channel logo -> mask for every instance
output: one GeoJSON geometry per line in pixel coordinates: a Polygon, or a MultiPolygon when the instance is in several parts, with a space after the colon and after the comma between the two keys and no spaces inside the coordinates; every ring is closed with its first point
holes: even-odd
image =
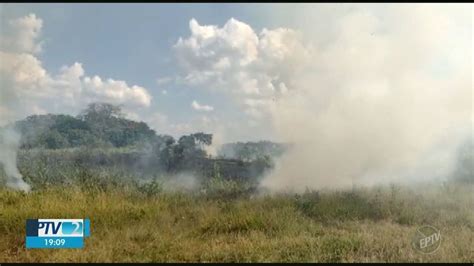
{"type": "Polygon", "coordinates": [[[90,219],[26,219],[26,249],[35,248],[84,248],[84,239],[90,236],[90,219]]]}

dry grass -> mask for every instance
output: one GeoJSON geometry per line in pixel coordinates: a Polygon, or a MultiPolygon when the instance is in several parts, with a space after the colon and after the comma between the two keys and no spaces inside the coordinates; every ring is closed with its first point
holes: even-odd
{"type": "Polygon", "coordinates": [[[172,192],[137,189],[129,186],[122,186],[105,190],[86,188],[73,185],[65,187],[55,186],[49,189],[39,189],[28,194],[0,189],[0,262],[446,262],[474,262],[474,223],[472,186],[431,188],[423,193],[404,188],[359,189],[351,192],[337,191],[309,192],[301,195],[283,194],[268,196],[233,196],[228,198],[220,191],[219,197],[212,197],[201,192],[172,192]],[[91,237],[86,239],[84,249],[27,250],[24,245],[25,235],[25,222],[26,218],[91,218],[91,237]],[[433,254],[424,254],[412,249],[411,240],[417,228],[427,223],[441,229],[442,241],[439,249],[433,254]]]}

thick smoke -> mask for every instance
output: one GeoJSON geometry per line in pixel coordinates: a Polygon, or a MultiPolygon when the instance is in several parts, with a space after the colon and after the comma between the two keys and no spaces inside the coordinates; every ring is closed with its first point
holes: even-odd
{"type": "Polygon", "coordinates": [[[282,139],[295,144],[292,150],[278,162],[275,171],[262,181],[262,186],[274,190],[331,187],[349,187],[353,185],[395,182],[414,182],[446,178],[452,173],[456,158],[456,150],[465,139],[471,137],[472,127],[472,64],[472,27],[470,20],[456,19],[456,15],[431,6],[391,6],[384,17],[378,17],[363,10],[357,10],[340,19],[332,44],[316,45],[313,61],[307,72],[294,79],[294,90],[286,97],[279,100],[272,113],[275,128],[282,139]]]}
{"type": "MultiPolygon", "coordinates": [[[[248,24],[232,18],[221,27],[214,25],[201,25],[195,20],[190,21],[191,36],[177,41],[175,49],[184,71],[184,79],[189,85],[226,92],[249,117],[252,122],[268,128],[268,134],[276,135],[276,140],[292,144],[292,149],[278,161],[275,170],[262,180],[261,186],[274,190],[332,187],[338,188],[361,184],[426,181],[445,178],[453,172],[458,146],[472,133],[472,19],[471,6],[447,5],[314,5],[284,5],[285,12],[272,12],[271,19],[289,28],[262,29],[259,34],[248,24]],[[287,17],[289,13],[299,15],[287,17]]],[[[256,133],[240,122],[241,130],[251,135],[256,133]]]]}
{"type": "Polygon", "coordinates": [[[7,187],[24,191],[30,191],[30,186],[24,182],[22,176],[19,171],[17,167],[17,154],[18,148],[20,141],[20,135],[12,128],[8,127],[0,132],[0,162],[7,177],[6,183],[7,187]]]}

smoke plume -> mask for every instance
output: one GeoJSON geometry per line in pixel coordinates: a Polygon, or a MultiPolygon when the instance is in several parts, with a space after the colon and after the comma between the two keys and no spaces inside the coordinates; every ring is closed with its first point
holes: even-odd
{"type": "MultiPolygon", "coordinates": [[[[409,182],[441,179],[452,173],[458,146],[472,133],[472,19],[471,6],[453,5],[284,5],[285,12],[273,12],[270,17],[289,28],[262,29],[259,34],[250,25],[232,18],[221,27],[214,25],[201,25],[194,19],[190,21],[190,37],[180,38],[174,47],[184,72],[183,79],[189,85],[227,93],[248,116],[249,122],[266,127],[279,141],[292,144],[292,149],[277,161],[276,169],[262,180],[261,186],[272,190],[332,187],[339,188],[359,184],[409,182]],[[298,15],[287,18],[289,13],[298,15]]],[[[242,124],[240,130],[254,133],[242,124]]]]}
{"type": "Polygon", "coordinates": [[[272,120],[281,139],[295,144],[294,148],[278,162],[276,170],[262,181],[262,186],[276,190],[333,187],[347,187],[360,184],[365,185],[398,182],[416,182],[446,178],[452,173],[456,158],[456,150],[465,139],[471,137],[472,127],[472,85],[471,80],[472,28],[471,21],[456,19],[456,15],[432,6],[390,6],[385,17],[379,17],[363,10],[351,11],[340,20],[331,44],[316,44],[308,71],[294,78],[294,90],[286,97],[280,99],[272,111],[272,120]]]}
{"type": "Polygon", "coordinates": [[[26,192],[30,191],[30,186],[24,182],[22,176],[19,171],[17,167],[17,154],[18,148],[20,141],[20,135],[12,128],[8,127],[0,132],[0,163],[2,166],[7,177],[6,186],[14,189],[21,190],[26,192]]]}

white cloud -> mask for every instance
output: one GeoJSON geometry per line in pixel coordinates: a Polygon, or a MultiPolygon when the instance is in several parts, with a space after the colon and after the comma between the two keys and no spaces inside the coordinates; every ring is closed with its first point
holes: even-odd
{"type": "Polygon", "coordinates": [[[91,99],[101,100],[115,103],[126,103],[132,105],[149,107],[151,102],[151,97],[145,88],[136,85],[129,87],[126,82],[118,80],[108,79],[104,81],[98,76],[91,77],[84,77],[82,80],[83,87],[86,92],[90,95],[91,99]]]}
{"type": "Polygon", "coordinates": [[[192,35],[187,39],[180,38],[175,46],[178,51],[178,58],[183,65],[191,69],[198,67],[209,69],[219,69],[228,67],[230,62],[225,62],[227,59],[221,55],[227,55],[233,59],[238,59],[236,63],[243,66],[248,64],[256,59],[257,53],[258,38],[250,26],[232,18],[221,28],[214,25],[206,26],[201,26],[195,19],[191,19],[189,26],[192,35]]]}
{"type": "Polygon", "coordinates": [[[0,41],[0,47],[2,51],[14,52],[19,53],[28,53],[35,54],[41,51],[41,47],[42,43],[36,40],[41,33],[43,23],[41,19],[34,14],[29,14],[29,15],[13,20],[8,21],[8,24],[2,27],[2,37],[0,41]]]}
{"type": "Polygon", "coordinates": [[[193,109],[197,110],[198,111],[208,111],[206,112],[213,111],[214,109],[214,107],[207,105],[202,105],[198,103],[198,102],[194,100],[191,105],[193,109]]]}
{"type": "Polygon", "coordinates": [[[36,113],[40,110],[44,112],[76,112],[87,104],[94,101],[104,101],[116,104],[123,104],[125,108],[130,107],[149,107],[152,100],[151,96],[145,88],[135,85],[130,87],[125,81],[110,79],[104,80],[96,75],[91,77],[87,76],[81,64],[76,62],[70,66],[63,66],[57,75],[52,74],[42,67],[42,62],[34,55],[41,50],[41,43],[39,39],[43,23],[41,19],[32,14],[27,16],[9,21],[4,30],[2,29],[0,57],[0,80],[1,90],[0,107],[10,111],[0,114],[0,123],[4,124],[29,114],[36,113]]]}
{"type": "Polygon", "coordinates": [[[283,96],[291,87],[291,76],[302,69],[307,65],[309,56],[311,52],[311,47],[303,45],[301,33],[291,29],[279,28],[273,30],[263,29],[259,35],[248,25],[232,18],[221,28],[214,25],[202,26],[193,18],[190,22],[191,35],[187,38],[180,38],[174,47],[178,62],[184,71],[181,81],[190,86],[210,88],[228,94],[251,116],[263,118],[267,117],[273,103],[266,100],[283,96]],[[247,104],[253,101],[258,102],[265,101],[267,104],[262,104],[257,107],[247,104]]]}

